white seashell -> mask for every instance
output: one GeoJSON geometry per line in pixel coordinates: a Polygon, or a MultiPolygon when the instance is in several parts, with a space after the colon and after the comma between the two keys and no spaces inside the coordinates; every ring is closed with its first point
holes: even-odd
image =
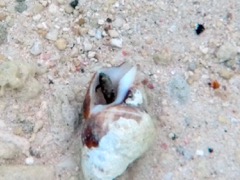
{"type": "Polygon", "coordinates": [[[140,90],[132,88],[137,70],[135,66],[125,63],[117,67],[107,68],[102,69],[94,75],[91,81],[84,101],[83,108],[84,121],[82,131],[82,141],[83,143],[81,165],[85,180],[111,180],[121,175],[133,161],[140,157],[143,153],[147,151],[153,142],[155,135],[155,129],[154,124],[151,118],[145,110],[143,106],[143,97],[140,90]],[[115,96],[112,102],[107,104],[102,89],[97,89],[99,82],[99,77],[102,72],[110,78],[115,96]],[[128,96],[130,91],[131,97],[128,96]]]}

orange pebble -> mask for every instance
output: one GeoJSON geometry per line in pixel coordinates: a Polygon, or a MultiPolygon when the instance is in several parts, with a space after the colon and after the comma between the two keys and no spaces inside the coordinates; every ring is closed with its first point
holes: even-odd
{"type": "Polygon", "coordinates": [[[211,84],[211,87],[214,89],[216,89],[220,88],[220,83],[218,81],[214,80],[211,84]]]}

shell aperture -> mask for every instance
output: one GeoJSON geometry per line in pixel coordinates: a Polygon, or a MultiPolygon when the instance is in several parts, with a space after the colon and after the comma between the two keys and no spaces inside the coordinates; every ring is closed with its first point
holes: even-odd
{"type": "Polygon", "coordinates": [[[100,88],[105,100],[106,100],[107,105],[108,104],[112,103],[115,99],[115,94],[113,84],[109,76],[104,73],[100,72],[102,73],[99,73],[99,83],[96,88],[95,90],[97,91],[100,88]]]}

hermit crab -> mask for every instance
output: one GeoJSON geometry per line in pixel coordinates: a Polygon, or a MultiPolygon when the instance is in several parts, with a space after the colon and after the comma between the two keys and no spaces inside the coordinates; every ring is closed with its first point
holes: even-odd
{"type": "Polygon", "coordinates": [[[155,134],[155,129],[153,120],[147,112],[144,106],[144,97],[141,90],[135,85],[135,76],[138,68],[127,63],[124,63],[119,66],[101,69],[95,73],[89,85],[82,108],[84,118],[81,133],[82,145],[81,164],[83,173],[85,180],[112,180],[121,175],[127,168],[127,167],[149,149],[154,140],[155,134]]]}

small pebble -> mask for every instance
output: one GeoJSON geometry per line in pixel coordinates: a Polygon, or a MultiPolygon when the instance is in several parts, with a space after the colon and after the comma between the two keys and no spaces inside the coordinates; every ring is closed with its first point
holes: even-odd
{"type": "Polygon", "coordinates": [[[110,40],[110,44],[114,47],[122,48],[122,40],[123,39],[113,38],[110,40]]]}
{"type": "Polygon", "coordinates": [[[206,55],[207,53],[208,55],[209,48],[208,47],[200,46],[199,49],[202,53],[206,55]]]}
{"type": "Polygon", "coordinates": [[[188,69],[189,71],[193,71],[194,72],[196,70],[197,66],[195,62],[190,62],[188,65],[188,69]]]}
{"type": "Polygon", "coordinates": [[[15,10],[20,13],[25,12],[23,11],[27,10],[28,7],[25,2],[21,2],[19,3],[15,6],[15,10]]]}
{"type": "Polygon", "coordinates": [[[97,29],[95,34],[95,38],[98,39],[102,39],[102,33],[100,29],[97,29]]]}
{"type": "Polygon", "coordinates": [[[106,31],[102,31],[102,37],[104,37],[108,36],[108,35],[106,31]]]}
{"type": "Polygon", "coordinates": [[[200,35],[205,29],[204,25],[200,24],[197,24],[195,31],[197,35],[200,35]]]}
{"type": "Polygon", "coordinates": [[[149,36],[148,35],[145,39],[146,44],[152,44],[154,40],[153,37],[149,36]]]}
{"type": "Polygon", "coordinates": [[[25,164],[30,165],[32,165],[34,162],[34,158],[32,157],[27,157],[25,160],[25,164]]]}
{"type": "Polygon", "coordinates": [[[98,22],[99,25],[103,25],[105,21],[103,19],[99,19],[98,22]]]}
{"type": "Polygon", "coordinates": [[[111,38],[115,38],[119,37],[119,35],[117,31],[115,30],[109,30],[108,33],[111,38]]]}
{"type": "Polygon", "coordinates": [[[84,18],[80,18],[78,22],[79,25],[81,26],[86,23],[86,20],[84,18]]]}
{"type": "Polygon", "coordinates": [[[197,150],[196,153],[197,156],[204,156],[204,151],[202,150],[197,150]]]}
{"type": "Polygon", "coordinates": [[[226,69],[223,69],[218,72],[218,73],[222,78],[227,80],[231,79],[234,75],[234,73],[233,72],[226,69]]]}
{"type": "Polygon", "coordinates": [[[70,56],[73,57],[77,57],[79,52],[77,47],[74,46],[71,51],[70,56]]]}
{"type": "Polygon", "coordinates": [[[46,39],[54,41],[56,41],[58,37],[58,30],[57,29],[53,29],[49,31],[46,36],[46,39]]]}
{"type": "Polygon", "coordinates": [[[68,4],[66,6],[65,4],[64,11],[68,14],[69,14],[73,13],[74,9],[68,4]]]}
{"type": "Polygon", "coordinates": [[[86,28],[79,28],[79,30],[78,30],[80,35],[83,36],[87,34],[89,30],[86,28]]]}
{"type": "Polygon", "coordinates": [[[213,80],[210,84],[209,82],[209,86],[213,88],[215,91],[215,89],[219,89],[221,85],[220,84],[217,80],[213,80]]]}
{"type": "Polygon", "coordinates": [[[54,4],[50,4],[48,7],[48,10],[50,14],[56,14],[58,11],[59,7],[58,6],[54,4]]]}
{"type": "Polygon", "coordinates": [[[35,41],[31,48],[30,53],[34,55],[40,55],[42,52],[43,46],[42,48],[42,43],[40,41],[36,41],[36,43],[35,41]]]}
{"type": "Polygon", "coordinates": [[[211,153],[215,152],[214,151],[213,148],[208,148],[208,152],[211,153]]]}
{"type": "Polygon", "coordinates": [[[37,22],[41,19],[42,16],[40,14],[36,14],[38,15],[33,16],[33,20],[37,22]]]}
{"type": "Polygon", "coordinates": [[[92,37],[94,37],[96,33],[96,30],[94,29],[90,29],[88,32],[88,34],[92,37]]]}
{"type": "Polygon", "coordinates": [[[78,4],[78,0],[73,0],[70,4],[71,7],[75,9],[78,4]]]}
{"type": "Polygon", "coordinates": [[[24,134],[23,129],[20,127],[15,127],[13,130],[13,134],[20,136],[23,136],[24,134]]]}
{"type": "Polygon", "coordinates": [[[218,50],[216,54],[217,58],[218,58],[219,62],[222,62],[233,59],[234,58],[235,58],[238,52],[237,47],[231,43],[227,42],[222,45],[221,46],[218,50]]]}
{"type": "Polygon", "coordinates": [[[95,57],[96,53],[97,52],[91,51],[89,51],[88,54],[88,58],[90,58],[90,59],[94,57],[95,57]]]}
{"type": "Polygon", "coordinates": [[[83,43],[84,51],[90,51],[92,48],[92,44],[87,40],[86,39],[83,43]]]}
{"type": "Polygon", "coordinates": [[[197,82],[200,78],[200,74],[197,70],[197,72],[195,72],[191,75],[190,73],[189,76],[187,80],[188,84],[190,84],[190,85],[194,83],[195,82],[197,82]]]}
{"type": "Polygon", "coordinates": [[[177,31],[177,27],[174,23],[173,25],[172,25],[167,29],[172,33],[173,33],[177,31]]]}
{"type": "Polygon", "coordinates": [[[223,124],[229,124],[230,121],[227,117],[223,116],[219,116],[218,119],[219,122],[223,124]]]}
{"type": "Polygon", "coordinates": [[[41,3],[37,2],[35,2],[34,6],[32,8],[32,13],[33,11],[35,15],[41,13],[45,8],[41,3]]]}
{"type": "Polygon", "coordinates": [[[48,30],[48,26],[47,26],[46,22],[42,22],[42,23],[37,24],[37,28],[39,29],[48,30]]]}
{"type": "Polygon", "coordinates": [[[166,49],[162,49],[161,52],[153,54],[153,57],[152,57],[155,64],[158,65],[169,65],[172,61],[171,62],[172,58],[170,52],[166,49]]]}
{"type": "Polygon", "coordinates": [[[111,23],[112,23],[112,19],[110,18],[108,18],[107,17],[106,22],[111,23]]]}
{"type": "Polygon", "coordinates": [[[178,74],[174,76],[170,82],[169,87],[169,96],[176,100],[180,103],[182,104],[186,103],[189,98],[190,94],[190,87],[185,78],[181,75],[178,75],[178,74]]]}
{"type": "Polygon", "coordinates": [[[174,133],[169,133],[168,137],[173,140],[176,140],[177,139],[177,135],[174,133]]]}
{"type": "Polygon", "coordinates": [[[57,39],[57,41],[55,43],[56,47],[60,50],[61,50],[61,51],[66,49],[67,45],[67,43],[66,39],[62,38],[61,38],[57,39]]]}

